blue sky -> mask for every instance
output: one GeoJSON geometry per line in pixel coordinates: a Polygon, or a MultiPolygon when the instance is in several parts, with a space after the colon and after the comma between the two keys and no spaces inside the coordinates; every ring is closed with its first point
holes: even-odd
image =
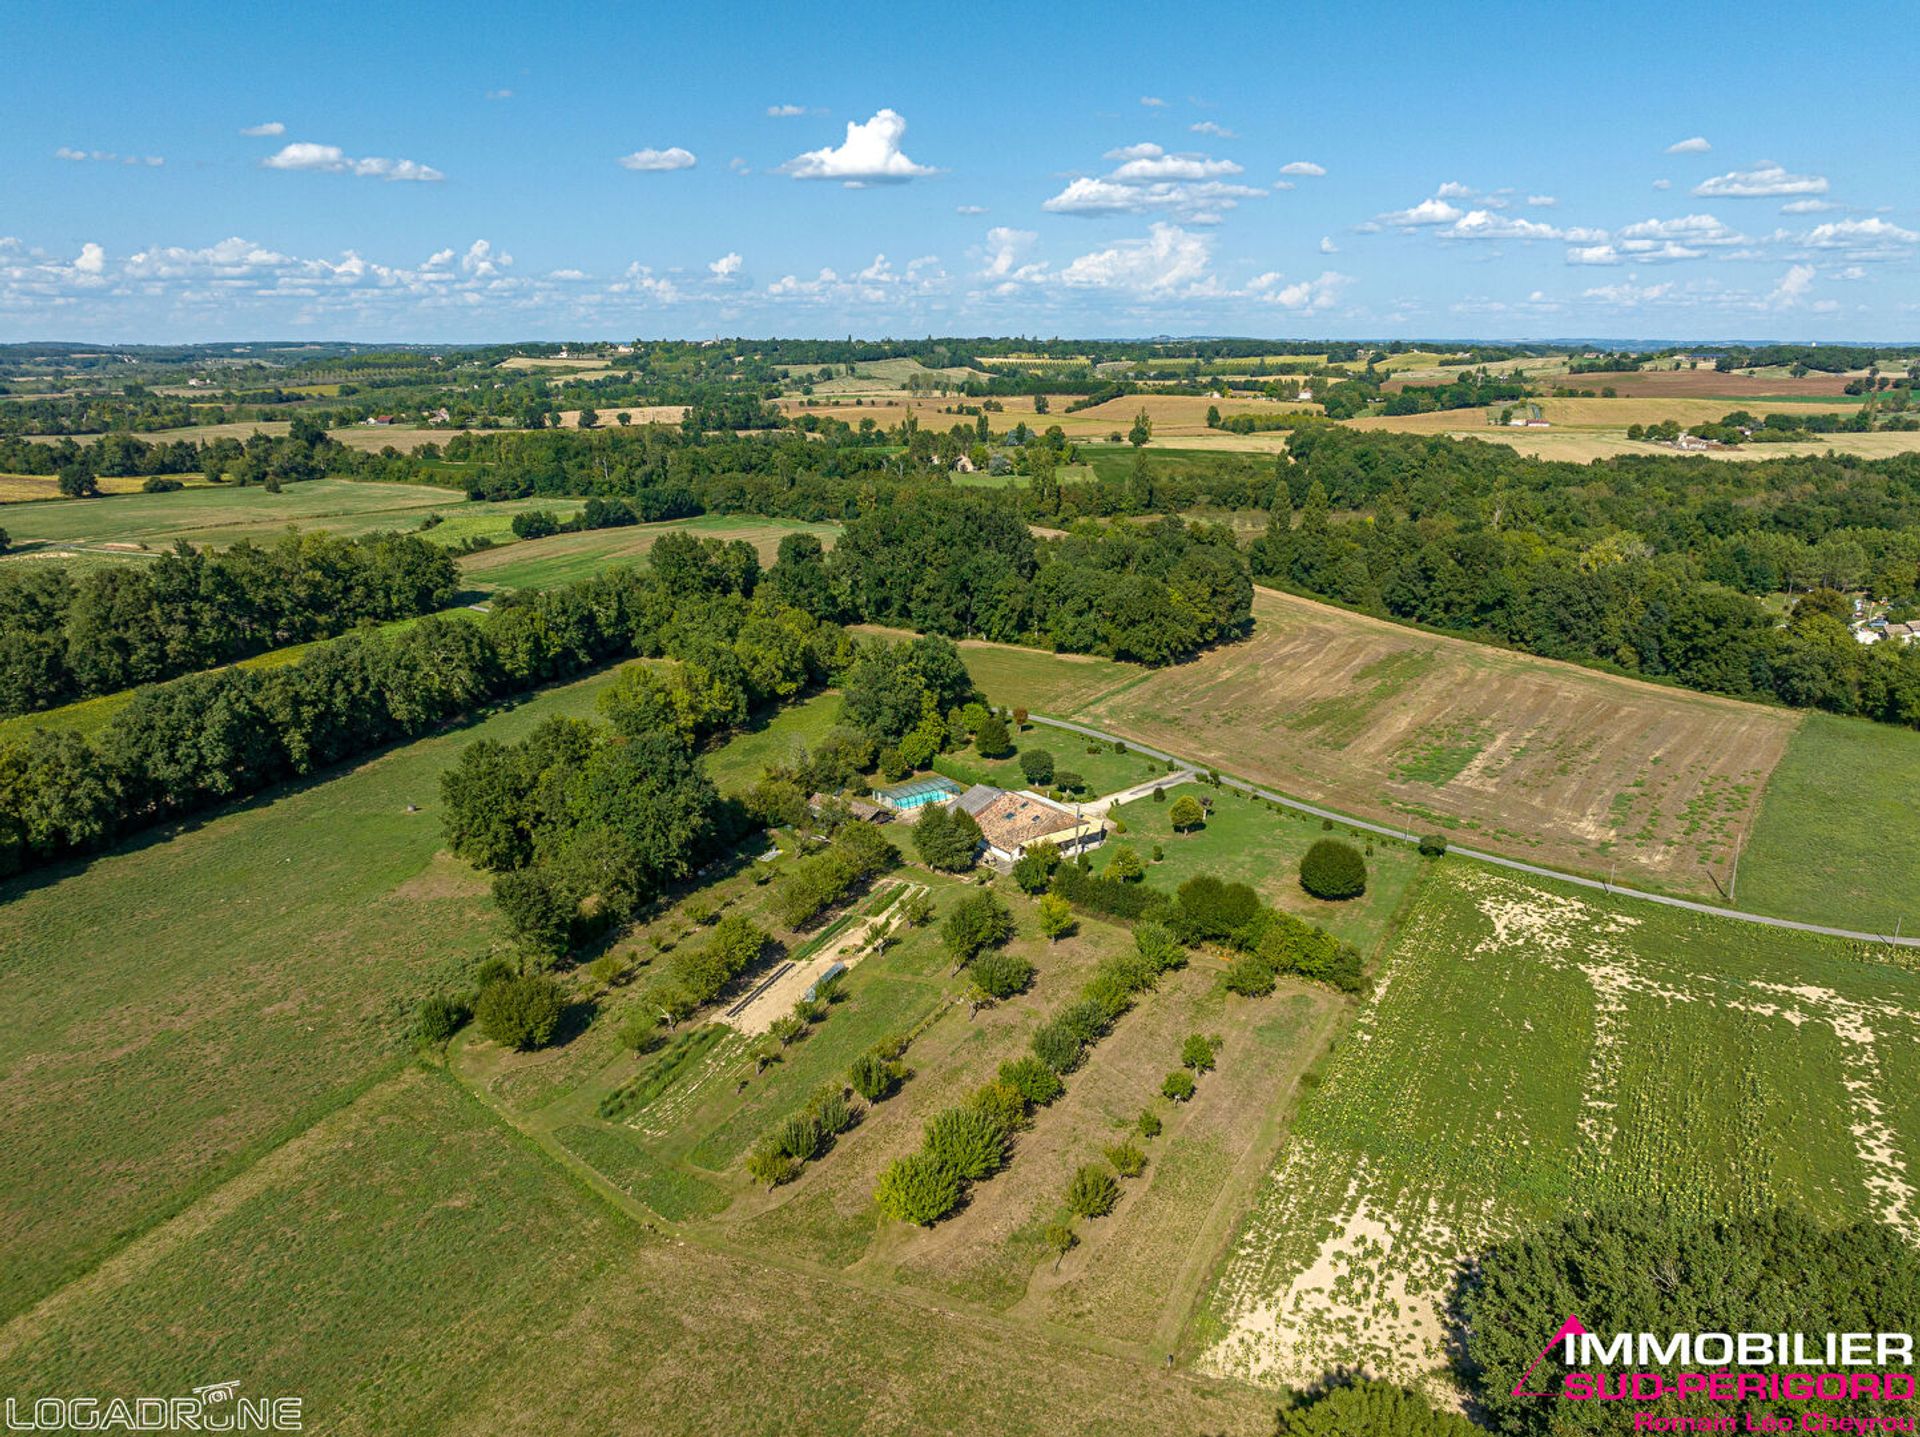
{"type": "Polygon", "coordinates": [[[173,341],[268,337],[452,340],[660,336],[981,334],[1920,339],[1920,205],[1904,132],[1917,58],[1912,25],[1785,5],[1242,6],[760,5],[553,7],[462,4],[239,12],[229,7],[14,3],[6,11],[9,98],[0,132],[0,337],[173,341]]]}

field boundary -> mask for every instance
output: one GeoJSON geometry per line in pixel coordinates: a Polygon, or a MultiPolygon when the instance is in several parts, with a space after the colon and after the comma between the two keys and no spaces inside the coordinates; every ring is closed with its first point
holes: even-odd
{"type": "MultiPolygon", "coordinates": [[[[1756,913],[1643,890],[1448,842],[1448,853],[1484,863],[1605,893],[1759,925],[1902,948],[1920,948],[1920,937],[1863,932],[1756,913]]],[[[1221,784],[1296,811],[1415,844],[1419,836],[1411,830],[1358,818],[1300,800],[1222,773],[1221,784]]],[[[1120,734],[1115,734],[1073,721],[1029,712],[1029,721],[1109,742],[1126,742],[1133,750],[1167,762],[1213,771],[1207,764],[1158,750],[1120,734]]]]}

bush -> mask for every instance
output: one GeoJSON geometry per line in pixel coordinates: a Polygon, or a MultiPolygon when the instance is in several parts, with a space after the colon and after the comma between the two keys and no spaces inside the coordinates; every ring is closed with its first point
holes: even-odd
{"type": "Polygon", "coordinates": [[[1150,1139],[1158,1136],[1163,1129],[1163,1123],[1158,1114],[1150,1110],[1143,1110],[1136,1121],[1135,1127],[1142,1137],[1150,1139]]]}
{"type": "Polygon", "coordinates": [[[925,1131],[925,1152],[961,1177],[972,1180],[984,1178],[997,1171],[1005,1163],[1010,1132],[993,1113],[974,1107],[963,1106],[942,1111],[928,1121],[925,1131]]]}
{"type": "Polygon", "coordinates": [[[1064,1090],[1064,1085],[1056,1071],[1039,1057],[1025,1056],[1003,1061],[998,1069],[998,1080],[1015,1089],[1030,1108],[1050,1105],[1064,1090]]]}
{"type": "Polygon", "coordinates": [[[1053,1021],[1077,1038],[1083,1044],[1089,1044],[1097,1041],[1107,1033],[1113,1020],[1113,1015],[1105,1005],[1093,998],[1083,998],[1060,1011],[1053,1021]]]}
{"type": "Polygon", "coordinates": [[[543,974],[501,979],[483,988],[475,1005],[475,1017],[486,1036],[505,1047],[525,1051],[545,1046],[556,1031],[565,1003],[559,983],[543,974]]]}
{"type": "Polygon", "coordinates": [[[1163,1082],[1162,1091],[1163,1095],[1176,1102],[1186,1102],[1192,1098],[1196,1090],[1196,1084],[1191,1074],[1183,1069],[1169,1073],[1163,1082]]]}
{"type": "Polygon", "coordinates": [[[1014,751],[1007,725],[998,715],[989,713],[975,733],[975,746],[981,756],[992,759],[1004,757],[1014,751]]]}
{"type": "Polygon", "coordinates": [[[1113,850],[1106,868],[1106,876],[1128,882],[1137,882],[1144,878],[1146,873],[1145,865],[1137,853],[1130,845],[1120,844],[1113,850]]]}
{"type": "Polygon", "coordinates": [[[1068,1074],[1077,1067],[1081,1059],[1084,1042],[1077,1034],[1057,1019],[1044,1025],[1034,1033],[1031,1043],[1035,1056],[1056,1074],[1068,1074]]]}
{"type": "Polygon", "coordinates": [[[776,1131],[772,1139],[773,1146],[798,1162],[804,1163],[817,1155],[822,1149],[825,1136],[818,1118],[811,1113],[803,1111],[788,1118],[776,1131]]]}
{"type": "Polygon", "coordinates": [[[1096,1165],[1086,1165],[1077,1170],[1070,1182],[1066,1197],[1067,1207],[1076,1215],[1087,1218],[1101,1217],[1111,1212],[1119,1197],[1118,1185],[1111,1173],[1096,1165]]]}
{"type": "Polygon", "coordinates": [[[1247,997],[1259,997],[1272,993],[1278,980],[1275,970],[1257,955],[1245,954],[1235,957],[1226,971],[1223,982],[1230,992],[1247,997]]]}
{"type": "Polygon", "coordinates": [[[1168,816],[1171,825],[1177,832],[1188,832],[1204,823],[1205,813],[1198,801],[1192,795],[1183,795],[1172,803],[1168,816]]]}
{"type": "Polygon", "coordinates": [[[836,1085],[824,1089],[810,1102],[807,1112],[817,1124],[823,1140],[843,1132],[853,1124],[854,1115],[841,1089],[836,1085]]]}
{"type": "Polygon", "coordinates": [[[779,1186],[794,1179],[802,1169],[802,1164],[770,1142],[764,1142],[750,1153],[746,1161],[746,1169],[750,1177],[770,1188],[779,1186]]]}
{"type": "Polygon", "coordinates": [[[897,1159],[883,1171],[874,1195],[883,1213],[890,1217],[923,1226],[930,1226],[957,1206],[961,1193],[960,1177],[955,1171],[930,1153],[919,1151],[897,1159]]]}
{"type": "Polygon", "coordinates": [[[1352,845],[1339,840],[1322,839],[1314,842],[1300,862],[1300,883],[1309,894],[1327,900],[1344,900],[1359,896],[1364,892],[1367,878],[1364,859],[1352,845]]]}
{"type": "Polygon", "coordinates": [[[965,1101],[965,1108],[984,1114],[1010,1133],[1026,1126],[1029,1118],[1029,1106],[1020,1091],[1011,1084],[997,1080],[983,1084],[972,1092],[965,1101]]]}
{"type": "Polygon", "coordinates": [[[1032,980],[1035,970],[1031,963],[1016,954],[1001,952],[989,952],[979,957],[973,964],[973,979],[981,989],[994,999],[1005,999],[1024,990],[1032,980]]]}
{"type": "Polygon", "coordinates": [[[1146,921],[1137,925],[1134,931],[1136,952],[1155,972],[1164,972],[1183,967],[1187,960],[1186,950],[1168,926],[1158,922],[1146,921]]]}
{"type": "Polygon", "coordinates": [[[1018,761],[1021,772],[1030,786],[1045,788],[1055,782],[1055,759],[1052,751],[1042,748],[1025,748],[1020,752],[1018,761]]]}
{"type": "Polygon", "coordinates": [[[1088,785],[1083,776],[1076,772],[1067,770],[1057,770],[1054,776],[1054,784],[1060,790],[1070,793],[1084,791],[1088,785]]]}
{"type": "Polygon", "coordinates": [[[1130,1141],[1125,1141],[1105,1149],[1105,1156],[1121,1177],[1132,1178],[1139,1176],[1146,1166],[1146,1155],[1130,1141]]]}
{"type": "Polygon", "coordinates": [[[185,487],[181,480],[156,475],[147,478],[142,485],[142,493],[163,493],[180,491],[185,487]]]}
{"type": "Polygon", "coordinates": [[[874,1053],[866,1053],[857,1057],[850,1066],[848,1076],[850,1087],[870,1104],[882,1101],[892,1093],[905,1076],[903,1066],[874,1053]]]}
{"type": "Polygon", "coordinates": [[[1443,836],[1435,834],[1428,834],[1419,839],[1418,850],[1421,855],[1427,857],[1439,857],[1446,853],[1448,845],[1447,839],[1443,836]]]}
{"type": "Polygon", "coordinates": [[[1484,1430],[1456,1412],[1435,1409],[1424,1395],[1375,1378],[1349,1378],[1335,1386],[1290,1395],[1279,1411],[1274,1437],[1342,1437],[1346,1434],[1388,1434],[1392,1437],[1481,1437],[1484,1430]]]}
{"type": "Polygon", "coordinates": [[[1183,1066],[1198,1073],[1210,1072],[1216,1065],[1214,1044],[1203,1035],[1193,1034],[1184,1041],[1181,1051],[1181,1059],[1183,1066]]]}
{"type": "Polygon", "coordinates": [[[470,1011],[464,1002],[441,995],[430,995],[417,1005],[414,1018],[414,1034],[419,1041],[433,1045],[444,1044],[470,1019],[470,1011]]]}

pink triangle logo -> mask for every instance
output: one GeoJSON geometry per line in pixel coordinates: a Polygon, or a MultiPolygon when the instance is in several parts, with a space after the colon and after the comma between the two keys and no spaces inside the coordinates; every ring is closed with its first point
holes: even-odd
{"type": "Polygon", "coordinates": [[[1552,1396],[1552,1393],[1529,1390],[1528,1384],[1534,1373],[1568,1337],[1588,1333],[1587,1329],[1577,1316],[1570,1314],[1557,1332],[1542,1351],[1521,1375],[1512,1390],[1510,1396],[1552,1396]]]}

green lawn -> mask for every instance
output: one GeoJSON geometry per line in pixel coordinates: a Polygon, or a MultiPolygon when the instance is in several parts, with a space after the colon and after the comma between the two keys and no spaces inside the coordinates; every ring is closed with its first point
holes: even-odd
{"type": "Polygon", "coordinates": [[[277,495],[258,487],[213,486],[159,494],[138,493],[87,500],[45,500],[6,505],[6,528],[14,544],[122,544],[164,548],[180,538],[196,544],[226,545],[247,537],[263,543],[293,527],[356,536],[383,530],[414,530],[429,514],[440,513],[446,521],[424,533],[437,542],[453,543],[482,533],[500,540],[509,537],[512,515],[531,508],[552,508],[566,516],[579,508],[575,502],[528,499],[495,503],[469,501],[461,492],[427,486],[328,478],[288,485],[277,495]]]}
{"type": "Polygon", "coordinates": [[[1444,1368],[1440,1315],[1460,1260],[1493,1239],[1607,1200],[1666,1200],[1689,1212],[1717,1214],[1773,1203],[1796,1204],[1826,1223],[1873,1216],[1905,1225],[1905,1158],[1919,1141],[1920,975],[1876,962],[1857,945],[1620,900],[1445,858],[1430,868],[1390,944],[1371,1001],[1336,1050],[1243,1228],[1192,1338],[1205,1369],[1280,1384],[1343,1364],[1409,1380],[1444,1368]]]}
{"type": "Polygon", "coordinates": [[[791,762],[801,752],[814,746],[838,722],[842,701],[838,691],[824,692],[755,720],[748,730],[731,738],[723,748],[707,756],[707,771],[724,795],[739,795],[762,777],[769,764],[791,762]]]}
{"type": "Polygon", "coordinates": [[[1019,751],[1025,749],[1044,749],[1055,757],[1056,771],[1078,772],[1088,785],[1078,796],[1092,798],[1119,791],[1168,772],[1166,763],[1134,752],[1114,753],[1110,744],[1100,743],[1066,731],[1031,725],[1016,737],[1016,750],[1013,756],[999,759],[985,759],[973,747],[936,757],[933,767],[938,772],[965,784],[984,783],[1011,790],[1030,787],[1019,765],[1019,751]]]}
{"type": "Polygon", "coordinates": [[[1409,845],[1377,837],[1354,838],[1343,828],[1325,831],[1320,820],[1284,810],[1276,813],[1264,802],[1228,789],[1189,783],[1170,788],[1165,803],[1146,798],[1123,806],[1110,813],[1129,828],[1091,855],[1096,870],[1104,868],[1118,844],[1129,844],[1146,860],[1157,844],[1165,857],[1149,866],[1148,882],[1170,891],[1201,873],[1252,885],[1269,901],[1367,949],[1379,939],[1422,861],[1409,845]],[[1313,898],[1298,885],[1298,864],[1310,845],[1321,838],[1339,838],[1361,848],[1372,842],[1367,891],[1359,898],[1336,903],[1313,898]],[[1189,834],[1175,834],[1168,817],[1174,801],[1184,794],[1213,799],[1214,808],[1205,825],[1189,834]]]}
{"type": "Polygon", "coordinates": [[[1795,732],[1762,797],[1758,815],[1741,855],[1736,896],[1740,907],[1844,928],[1891,933],[1899,923],[1904,934],[1920,933],[1920,755],[1920,732],[1868,721],[1809,712],[1795,732]]]}

